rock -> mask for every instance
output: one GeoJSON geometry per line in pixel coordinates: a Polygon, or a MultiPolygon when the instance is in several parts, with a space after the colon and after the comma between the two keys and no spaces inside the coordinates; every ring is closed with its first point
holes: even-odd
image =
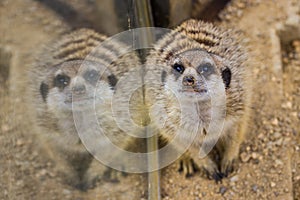
{"type": "Polygon", "coordinates": [[[9,131],[9,126],[5,124],[4,123],[1,127],[2,132],[6,132],[9,131]]]}
{"type": "Polygon", "coordinates": [[[258,158],[259,155],[255,152],[252,152],[251,157],[254,159],[258,158]]]}
{"type": "Polygon", "coordinates": [[[275,132],[274,134],[274,138],[277,139],[281,137],[282,136],[279,132],[275,132]]]}
{"type": "Polygon", "coordinates": [[[299,176],[295,176],[294,179],[294,181],[299,181],[300,179],[300,174],[299,176]]]}
{"type": "Polygon", "coordinates": [[[254,185],[252,185],[251,189],[253,190],[251,191],[257,192],[258,191],[258,187],[255,183],[254,185]]]}
{"type": "Polygon", "coordinates": [[[276,185],[276,183],[272,182],[270,182],[270,185],[273,189],[276,185]]]}
{"type": "Polygon", "coordinates": [[[238,8],[245,8],[246,6],[247,5],[243,2],[238,2],[237,5],[238,8]]]}
{"type": "Polygon", "coordinates": [[[283,165],[283,162],[281,160],[277,159],[275,161],[275,166],[283,165]]]}
{"type": "Polygon", "coordinates": [[[16,183],[17,186],[23,186],[24,185],[24,181],[22,180],[18,180],[16,183]]]}
{"type": "Polygon", "coordinates": [[[292,102],[288,101],[284,103],[280,106],[283,108],[287,109],[291,109],[292,107],[292,102]]]}
{"type": "Polygon", "coordinates": [[[223,195],[224,195],[227,190],[227,188],[223,186],[221,186],[219,190],[219,193],[223,195]]]}
{"type": "Polygon", "coordinates": [[[285,187],[284,192],[288,193],[290,191],[288,190],[290,189],[286,188],[285,187]]]}
{"type": "Polygon", "coordinates": [[[232,182],[237,182],[239,179],[238,175],[236,175],[230,178],[231,183],[232,182]]]}
{"type": "Polygon", "coordinates": [[[23,139],[19,139],[16,141],[16,145],[19,146],[23,146],[25,142],[24,141],[23,139]]]}
{"type": "Polygon", "coordinates": [[[271,122],[272,125],[277,126],[279,123],[277,118],[274,118],[271,122]]]}
{"type": "Polygon", "coordinates": [[[258,136],[258,139],[263,139],[264,138],[264,134],[260,133],[258,136]]]}
{"type": "Polygon", "coordinates": [[[68,195],[72,194],[71,193],[71,191],[67,189],[63,189],[63,194],[68,195]]]}
{"type": "Polygon", "coordinates": [[[249,161],[249,160],[251,156],[248,154],[244,152],[243,151],[240,155],[240,157],[242,161],[242,162],[246,162],[249,161]]]}
{"type": "Polygon", "coordinates": [[[274,145],[281,146],[283,142],[283,138],[281,138],[277,140],[273,143],[276,144],[274,145]]]}
{"type": "Polygon", "coordinates": [[[292,112],[291,115],[292,116],[295,118],[297,118],[297,112],[292,112]]]}
{"type": "Polygon", "coordinates": [[[43,169],[40,171],[40,175],[45,176],[47,174],[47,170],[46,169],[43,169]]]}

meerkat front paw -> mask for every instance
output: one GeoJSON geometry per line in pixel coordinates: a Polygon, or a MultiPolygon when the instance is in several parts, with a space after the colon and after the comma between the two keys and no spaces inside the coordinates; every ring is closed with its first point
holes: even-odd
{"type": "Polygon", "coordinates": [[[237,158],[230,158],[230,159],[226,157],[224,157],[221,162],[221,167],[220,165],[221,171],[221,173],[225,176],[223,177],[228,177],[228,175],[234,172],[237,168],[238,163],[237,158]]]}
{"type": "MultiPolygon", "coordinates": [[[[234,141],[237,139],[232,140],[227,140],[223,141],[223,144],[225,148],[223,148],[223,150],[221,154],[220,170],[224,175],[225,177],[229,177],[227,176],[232,173],[237,169],[238,165],[238,160],[239,150],[240,144],[234,141]]],[[[238,139],[237,141],[239,141],[238,139]]]]}
{"type": "Polygon", "coordinates": [[[220,172],[218,167],[216,163],[207,156],[206,157],[202,159],[198,159],[199,161],[199,165],[197,162],[197,164],[202,170],[206,175],[208,179],[210,179],[214,180],[218,183],[219,182],[224,178],[224,174],[221,172],[220,172]]]}
{"type": "Polygon", "coordinates": [[[185,157],[181,159],[179,165],[180,165],[178,170],[181,174],[182,173],[187,177],[189,177],[196,173],[196,172],[200,170],[199,169],[196,165],[192,158],[188,157],[185,157]]]}
{"type": "Polygon", "coordinates": [[[102,181],[118,182],[119,177],[121,176],[121,172],[118,171],[108,167],[96,160],[93,160],[93,161],[89,167],[89,168],[85,174],[85,176],[86,182],[95,183],[104,180],[102,181]]]}
{"type": "Polygon", "coordinates": [[[218,167],[214,161],[208,156],[202,159],[199,158],[195,159],[190,158],[192,157],[187,156],[183,156],[180,161],[180,166],[178,171],[181,172],[187,177],[193,176],[195,173],[199,171],[208,178],[211,179],[215,180],[216,182],[220,182],[224,176],[224,174],[223,173],[219,171],[218,167]]]}
{"type": "Polygon", "coordinates": [[[103,177],[103,180],[111,182],[116,183],[120,181],[121,177],[123,177],[127,176],[127,173],[120,171],[110,168],[107,168],[107,169],[103,177]]]}

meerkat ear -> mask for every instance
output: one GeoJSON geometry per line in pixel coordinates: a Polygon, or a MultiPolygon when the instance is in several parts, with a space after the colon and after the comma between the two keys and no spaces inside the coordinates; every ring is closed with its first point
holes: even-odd
{"type": "Polygon", "coordinates": [[[222,78],[225,85],[225,89],[228,89],[230,86],[231,78],[232,74],[230,69],[226,66],[223,70],[222,68],[222,78]]]}
{"type": "Polygon", "coordinates": [[[40,86],[40,93],[44,102],[46,102],[46,100],[49,90],[49,86],[43,82],[42,82],[40,86]]]}
{"type": "Polygon", "coordinates": [[[161,75],[161,79],[162,83],[165,83],[167,74],[167,72],[163,70],[161,75]]]}
{"type": "Polygon", "coordinates": [[[108,81],[111,87],[114,88],[116,85],[118,81],[118,80],[114,74],[112,74],[108,76],[108,81]]]}

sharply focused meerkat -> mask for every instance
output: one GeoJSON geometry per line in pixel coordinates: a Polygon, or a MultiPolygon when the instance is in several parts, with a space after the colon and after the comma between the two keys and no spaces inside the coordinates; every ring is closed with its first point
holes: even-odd
{"type": "Polygon", "coordinates": [[[251,76],[250,69],[246,64],[247,58],[245,49],[241,44],[241,38],[236,31],[223,29],[202,21],[188,19],[157,42],[147,59],[146,82],[146,100],[153,101],[161,108],[152,111],[151,117],[160,129],[161,138],[168,143],[172,143],[177,149],[184,151],[183,146],[188,147],[188,143],[194,140],[182,162],[186,175],[192,174],[195,168],[202,169],[212,178],[218,181],[232,172],[238,157],[240,145],[243,141],[250,111],[251,95],[251,76]],[[199,158],[200,146],[206,147],[215,143],[214,149],[220,153],[220,159],[214,160],[210,154],[204,158],[199,158]],[[164,120],[160,114],[165,113],[164,120]],[[176,140],[174,139],[176,134],[179,134],[176,140]],[[155,87],[152,83],[158,83],[155,87]]]}
{"type": "MultiPolygon", "coordinates": [[[[63,36],[38,56],[37,61],[30,73],[31,89],[29,96],[29,100],[32,104],[35,112],[35,119],[38,123],[38,134],[54,160],[56,161],[56,165],[66,178],[67,182],[81,189],[85,189],[93,186],[106,169],[106,167],[95,160],[82,143],[78,130],[90,141],[83,141],[86,143],[98,145],[96,138],[86,137],[86,134],[95,133],[98,129],[98,125],[94,123],[95,115],[99,120],[100,126],[112,143],[116,144],[121,148],[125,148],[130,139],[115,123],[112,117],[111,110],[111,103],[117,82],[119,77],[123,75],[131,68],[138,65],[139,61],[138,57],[133,52],[127,53],[128,48],[120,42],[112,40],[101,44],[108,38],[91,30],[87,29],[81,29],[63,36]],[[82,117],[81,123],[75,125],[74,118],[74,111],[79,118],[82,117]]],[[[91,151],[99,148],[89,147],[91,151]]],[[[113,154],[109,155],[113,158],[113,154]]]]}

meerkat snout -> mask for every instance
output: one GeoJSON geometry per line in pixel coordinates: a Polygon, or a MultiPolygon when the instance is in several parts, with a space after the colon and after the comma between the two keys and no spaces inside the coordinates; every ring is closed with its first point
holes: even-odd
{"type": "Polygon", "coordinates": [[[76,77],[73,84],[71,86],[72,94],[77,96],[78,95],[82,95],[86,94],[87,90],[86,92],[87,89],[85,83],[86,82],[82,79],[79,78],[81,77],[76,77]]]}
{"type": "Polygon", "coordinates": [[[194,77],[194,76],[189,75],[184,77],[183,76],[182,84],[185,86],[194,86],[196,82],[195,78],[194,77]]]}
{"type": "Polygon", "coordinates": [[[73,94],[80,95],[85,94],[86,93],[86,89],[85,85],[81,84],[78,84],[74,86],[73,85],[72,90],[73,94]]]}

